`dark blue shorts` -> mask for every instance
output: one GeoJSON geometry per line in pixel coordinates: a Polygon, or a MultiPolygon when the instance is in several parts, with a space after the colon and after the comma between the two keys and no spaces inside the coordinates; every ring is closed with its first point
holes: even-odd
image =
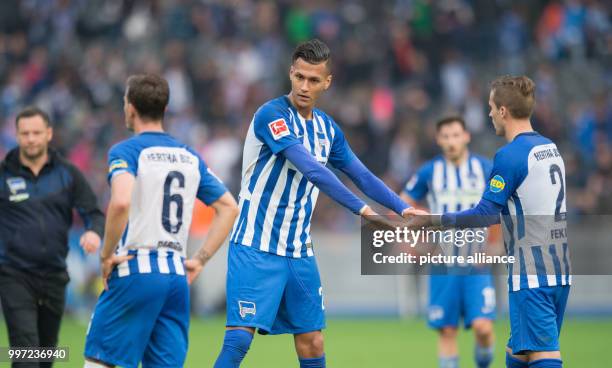
{"type": "Polygon", "coordinates": [[[86,338],[85,357],[122,367],[137,368],[140,361],[143,368],[152,367],[183,367],[188,345],[189,309],[189,291],[185,275],[150,273],[146,274],[134,274],[123,277],[111,277],[109,281],[109,290],[102,293],[94,310],[86,338]]]}
{"type": "Polygon", "coordinates": [[[229,246],[227,284],[227,326],[241,326],[258,328],[260,334],[296,334],[320,330],[325,327],[325,321],[322,288],[315,257],[292,258],[261,251],[246,246],[233,244],[229,246]]]}
{"type": "Polygon", "coordinates": [[[569,285],[565,286],[542,287],[509,292],[509,308],[511,328],[511,333],[508,345],[514,355],[523,354],[528,351],[559,351],[559,337],[570,289],[569,285]]]}
{"type": "Polygon", "coordinates": [[[473,321],[479,318],[494,319],[496,308],[495,292],[492,275],[488,274],[470,275],[457,275],[450,274],[446,275],[430,275],[429,294],[428,325],[433,328],[438,329],[445,327],[458,327],[462,317],[465,328],[470,328],[473,321]]]}

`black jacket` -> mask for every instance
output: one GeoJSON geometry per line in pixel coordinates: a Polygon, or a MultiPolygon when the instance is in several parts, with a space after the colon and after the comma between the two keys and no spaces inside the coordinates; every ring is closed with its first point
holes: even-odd
{"type": "Polygon", "coordinates": [[[19,161],[19,152],[17,148],[8,153],[4,161],[0,163],[0,264],[29,271],[40,275],[66,270],[65,260],[68,252],[68,234],[72,221],[73,207],[77,210],[83,219],[87,230],[93,230],[102,237],[104,225],[104,216],[98,207],[95,195],[81,172],[74,166],[52,149],[49,150],[49,159],[37,177],[19,161]]]}

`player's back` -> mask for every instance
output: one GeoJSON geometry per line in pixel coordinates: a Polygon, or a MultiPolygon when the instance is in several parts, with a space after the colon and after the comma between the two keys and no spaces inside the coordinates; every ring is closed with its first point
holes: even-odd
{"type": "Polygon", "coordinates": [[[109,152],[109,179],[122,172],[130,172],[135,178],[129,214],[129,221],[117,250],[118,254],[137,253],[136,266],[123,264],[118,267],[120,277],[134,272],[143,273],[157,271],[161,273],[184,273],[181,257],[185,257],[186,248],[194,203],[199,189],[203,173],[207,171],[203,162],[193,150],[167,134],[160,132],[145,132],[117,144],[109,152]],[[155,261],[151,256],[154,251],[167,260],[155,261]]]}
{"type": "Polygon", "coordinates": [[[549,139],[536,132],[521,133],[511,142],[500,149],[496,155],[493,174],[485,197],[504,206],[502,213],[502,228],[508,254],[515,257],[518,262],[509,265],[510,277],[509,281],[511,290],[544,286],[567,285],[571,283],[570,267],[566,228],[565,168],[563,160],[556,145],[549,139]]]}

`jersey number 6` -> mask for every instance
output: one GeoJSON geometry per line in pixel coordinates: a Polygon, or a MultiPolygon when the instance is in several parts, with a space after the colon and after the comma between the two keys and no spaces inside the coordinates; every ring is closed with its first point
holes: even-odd
{"type": "Polygon", "coordinates": [[[182,225],[183,203],[183,198],[179,193],[171,194],[171,187],[176,178],[178,181],[178,188],[184,188],[185,182],[184,176],[181,172],[175,171],[168,172],[168,174],[164,183],[164,193],[162,213],[162,224],[164,229],[169,233],[174,234],[178,233],[182,225]],[[177,224],[172,224],[170,220],[170,211],[171,203],[175,203],[177,224]]]}

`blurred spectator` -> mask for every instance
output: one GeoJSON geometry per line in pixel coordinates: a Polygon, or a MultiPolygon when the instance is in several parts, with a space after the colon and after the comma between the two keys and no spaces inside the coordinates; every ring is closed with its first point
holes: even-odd
{"type": "MultiPolygon", "coordinates": [[[[487,115],[488,83],[498,74],[530,72],[537,84],[537,101],[533,124],[568,150],[568,159],[575,169],[569,184],[576,197],[573,203],[585,212],[608,211],[606,190],[596,191],[609,177],[608,160],[612,137],[612,106],[609,94],[594,91],[611,89],[612,32],[609,3],[602,0],[523,2],[472,0],[396,0],[373,2],[360,0],[272,1],[239,0],[235,1],[208,0],[128,1],[9,0],[0,2],[0,157],[14,146],[13,114],[26,104],[35,103],[50,111],[56,126],[56,148],[68,155],[88,176],[101,198],[109,196],[105,178],[106,154],[110,145],[128,135],[122,118],[125,76],[137,72],[162,73],[170,83],[171,99],[166,119],[169,132],[197,147],[214,171],[235,191],[239,188],[242,143],[255,108],[266,100],[287,92],[288,57],[296,43],[317,36],[331,43],[334,81],[321,106],[343,125],[356,153],[376,172],[391,181],[389,185],[400,185],[419,163],[436,153],[431,122],[446,112],[462,113],[473,135],[473,150],[492,155],[497,147],[487,115]],[[571,61],[589,62],[589,68],[572,69],[571,61]]],[[[350,223],[350,215],[330,204],[326,215],[339,220],[336,224],[350,223]]]]}

